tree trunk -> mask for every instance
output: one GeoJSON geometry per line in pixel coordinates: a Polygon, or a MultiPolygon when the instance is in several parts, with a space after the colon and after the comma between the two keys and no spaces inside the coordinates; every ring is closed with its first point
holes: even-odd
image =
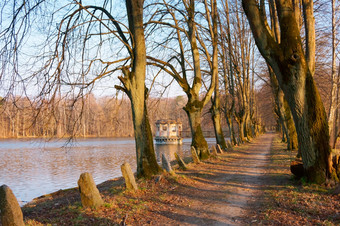
{"type": "Polygon", "coordinates": [[[215,104],[213,104],[211,111],[214,128],[216,139],[217,144],[219,144],[222,149],[225,149],[227,147],[226,144],[224,137],[223,130],[222,132],[221,120],[221,116],[219,108],[219,106],[215,106],[215,104]]]}
{"type": "Polygon", "coordinates": [[[200,159],[204,160],[208,158],[209,156],[208,145],[203,135],[203,134],[201,126],[201,117],[202,107],[196,106],[193,105],[191,100],[188,100],[188,102],[184,109],[188,116],[190,126],[191,130],[192,140],[191,146],[194,146],[199,155],[200,159]]]}
{"type": "Polygon", "coordinates": [[[239,132],[239,138],[242,143],[245,141],[244,133],[245,135],[244,130],[245,126],[243,125],[245,124],[244,117],[246,116],[238,116],[236,122],[237,120],[238,126],[238,130],[239,128],[238,134],[239,132]]]}
{"type": "Polygon", "coordinates": [[[142,177],[149,178],[153,175],[158,174],[161,170],[156,160],[156,157],[154,149],[153,141],[153,137],[150,125],[148,118],[147,110],[145,101],[141,104],[141,98],[136,97],[131,98],[132,113],[134,128],[135,137],[136,145],[137,169],[137,177],[142,177]]]}
{"type": "Polygon", "coordinates": [[[279,86],[278,82],[273,71],[272,70],[268,64],[268,69],[270,77],[271,84],[275,102],[276,107],[275,112],[277,114],[279,123],[280,123],[282,130],[282,141],[285,142],[287,141],[287,149],[290,150],[290,145],[291,141],[290,136],[288,130],[288,124],[286,116],[286,114],[284,106],[284,94],[282,90],[279,86]],[[286,137],[287,140],[283,139],[286,137]]]}
{"type": "Polygon", "coordinates": [[[338,107],[338,88],[340,72],[337,76],[336,67],[336,46],[337,48],[336,39],[336,25],[335,10],[336,12],[335,5],[335,0],[332,0],[332,88],[330,100],[330,108],[328,120],[329,129],[330,137],[330,144],[332,148],[335,148],[337,136],[338,132],[336,128],[336,114],[338,107]]]}
{"type": "MultiPolygon", "coordinates": [[[[218,12],[217,9],[217,1],[213,0],[211,3],[211,23],[208,15],[208,18],[210,34],[212,40],[213,52],[211,66],[211,70],[212,76],[215,80],[214,87],[214,96],[211,98],[212,106],[210,110],[211,112],[214,128],[217,145],[218,143],[223,150],[227,148],[222,129],[221,122],[221,117],[220,96],[218,76],[218,33],[217,28],[218,24],[217,17],[218,12]]],[[[205,2],[206,7],[206,11],[209,15],[208,5],[206,0],[205,2]]]]}
{"type": "Polygon", "coordinates": [[[147,92],[145,85],[146,59],[146,53],[143,23],[143,0],[126,0],[126,4],[128,15],[129,27],[131,34],[132,46],[132,61],[131,70],[128,68],[124,68],[123,71],[124,77],[119,77],[120,81],[122,82],[124,87],[116,87],[123,90],[128,96],[131,102],[133,125],[134,123],[134,131],[136,146],[137,168],[137,177],[143,177],[148,178],[162,171],[157,163],[153,143],[153,138],[148,118],[146,102],[147,92]]]}
{"type": "Polygon", "coordinates": [[[288,132],[289,139],[288,146],[288,150],[293,150],[298,149],[298,155],[297,157],[301,157],[301,150],[299,149],[298,148],[298,140],[296,131],[290,108],[287,101],[284,98],[284,108],[286,121],[288,132]]]}
{"type": "MultiPolygon", "coordinates": [[[[243,0],[243,7],[246,14],[257,45],[262,55],[273,70],[286,97],[292,113],[298,137],[299,148],[301,152],[304,167],[308,180],[312,182],[321,183],[325,182],[327,177],[331,177],[332,171],[332,167],[329,163],[329,159],[331,155],[331,150],[329,144],[329,134],[326,113],[307,61],[305,56],[298,26],[291,1],[277,0],[277,8],[280,25],[281,39],[281,44],[277,43],[266,26],[266,22],[258,7],[256,0],[243,0]]],[[[314,55],[309,52],[308,56],[314,55]]],[[[312,9],[309,13],[313,13],[312,9]]]]}
{"type": "MultiPolygon", "coordinates": [[[[226,120],[228,125],[230,136],[230,140],[232,144],[232,145],[236,145],[236,140],[234,127],[232,118],[232,114],[230,112],[226,112],[225,115],[226,120]]],[[[227,111],[229,111],[228,109],[227,111]]]]}

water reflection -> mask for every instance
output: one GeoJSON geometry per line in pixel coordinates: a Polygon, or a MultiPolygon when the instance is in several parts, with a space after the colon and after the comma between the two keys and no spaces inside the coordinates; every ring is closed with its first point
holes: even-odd
{"type": "MultiPolygon", "coordinates": [[[[22,201],[29,201],[36,197],[53,192],[58,190],[77,186],[77,181],[81,173],[86,172],[90,172],[93,176],[96,183],[100,183],[109,179],[121,176],[120,166],[125,162],[129,163],[133,171],[136,171],[135,144],[133,139],[84,139],[76,141],[71,148],[61,148],[66,142],[61,140],[48,142],[40,140],[8,140],[0,141],[0,185],[5,184],[11,188],[18,199],[22,201]]],[[[184,139],[183,145],[155,145],[157,159],[160,163],[162,152],[171,161],[175,159],[174,154],[176,152],[183,156],[189,155],[190,139],[184,139]]],[[[214,139],[209,139],[208,142],[213,143],[214,139]]]]}

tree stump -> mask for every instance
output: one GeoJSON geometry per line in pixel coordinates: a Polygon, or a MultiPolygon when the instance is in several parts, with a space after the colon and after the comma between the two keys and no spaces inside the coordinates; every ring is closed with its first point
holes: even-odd
{"type": "Polygon", "coordinates": [[[185,170],[187,169],[187,167],[182,158],[176,153],[174,154],[177,161],[180,169],[185,170]]]}
{"type": "Polygon", "coordinates": [[[86,172],[81,174],[78,183],[81,199],[82,206],[86,208],[88,207],[92,208],[96,208],[100,206],[104,203],[98,190],[91,174],[86,172]]]}
{"type": "Polygon", "coordinates": [[[211,151],[212,149],[212,153],[214,156],[218,156],[216,155],[218,154],[215,146],[213,145],[212,144],[211,151]]]}
{"type": "Polygon", "coordinates": [[[219,144],[216,145],[217,151],[218,153],[223,154],[224,153],[219,144]]]}
{"type": "Polygon", "coordinates": [[[1,222],[3,226],[23,226],[25,225],[23,221],[23,215],[21,209],[17,200],[11,189],[6,185],[2,185],[0,188],[0,210],[1,222]]]}
{"type": "Polygon", "coordinates": [[[291,172],[298,178],[300,178],[304,176],[305,175],[305,171],[304,170],[302,161],[298,160],[296,161],[292,161],[290,167],[291,172]]]}
{"type": "Polygon", "coordinates": [[[200,161],[196,151],[195,147],[191,146],[191,153],[193,161],[193,162],[197,164],[201,162],[200,161]]]}
{"type": "Polygon", "coordinates": [[[162,157],[162,165],[163,169],[165,169],[168,173],[173,174],[174,174],[174,173],[171,166],[169,162],[165,156],[163,152],[162,157]]]}
{"type": "Polygon", "coordinates": [[[125,180],[126,188],[128,190],[134,190],[134,191],[138,190],[137,184],[136,183],[135,178],[132,171],[130,166],[129,163],[125,163],[121,165],[121,169],[123,176],[125,180]]]}

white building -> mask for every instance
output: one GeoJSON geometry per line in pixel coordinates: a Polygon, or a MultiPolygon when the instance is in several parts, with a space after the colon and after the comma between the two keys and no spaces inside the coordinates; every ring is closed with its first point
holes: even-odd
{"type": "Polygon", "coordinates": [[[182,130],[182,123],[178,122],[174,120],[159,120],[156,122],[156,126],[155,143],[158,144],[182,144],[181,132],[182,130]]]}

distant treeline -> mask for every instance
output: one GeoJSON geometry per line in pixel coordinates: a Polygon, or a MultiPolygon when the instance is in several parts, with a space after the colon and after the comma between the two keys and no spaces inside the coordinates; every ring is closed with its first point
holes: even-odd
{"type": "MultiPolygon", "coordinates": [[[[72,136],[81,137],[133,137],[133,122],[132,122],[130,101],[126,98],[115,98],[105,97],[97,98],[92,95],[86,95],[85,97],[76,101],[69,99],[65,99],[61,98],[49,104],[36,103],[26,98],[14,97],[2,99],[0,109],[0,138],[41,137],[68,137],[72,136]]],[[[183,131],[190,131],[186,114],[184,110],[182,109],[186,102],[185,97],[180,96],[173,98],[150,98],[148,102],[148,114],[154,131],[155,122],[159,119],[174,119],[183,122],[183,131]]],[[[213,131],[213,127],[210,114],[207,105],[202,121],[203,131],[213,131]]],[[[223,122],[225,130],[227,127],[223,122]]]]}

